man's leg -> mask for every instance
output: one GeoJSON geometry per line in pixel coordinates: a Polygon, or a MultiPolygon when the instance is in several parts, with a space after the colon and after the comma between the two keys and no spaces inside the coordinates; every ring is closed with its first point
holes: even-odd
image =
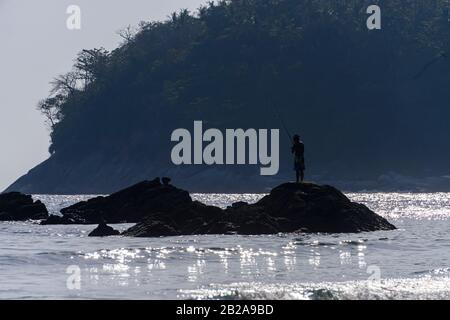
{"type": "Polygon", "coordinates": [[[304,182],[304,170],[301,170],[301,182],[304,182]]]}
{"type": "Polygon", "coordinates": [[[300,175],[300,173],[297,169],[296,174],[296,183],[299,183],[300,175]]]}

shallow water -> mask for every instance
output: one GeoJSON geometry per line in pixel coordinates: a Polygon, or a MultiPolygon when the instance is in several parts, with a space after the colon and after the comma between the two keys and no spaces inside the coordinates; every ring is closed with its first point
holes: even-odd
{"type": "MultiPolygon", "coordinates": [[[[450,236],[449,232],[450,206],[450,194],[360,193],[349,195],[353,200],[363,202],[396,225],[400,229],[395,231],[344,235],[211,236],[197,236],[142,239],[116,237],[104,238],[88,238],[87,234],[96,226],[41,226],[31,223],[0,223],[0,299],[53,299],[115,298],[124,299],[394,299],[450,299],[450,236]]],[[[195,194],[194,198],[207,203],[224,207],[236,201],[257,201],[261,195],[207,195],[195,194]]],[[[87,196],[35,196],[46,203],[52,213],[57,213],[60,208],[87,198],[87,196]]],[[[123,230],[131,225],[118,225],[118,229],[123,230]]]]}

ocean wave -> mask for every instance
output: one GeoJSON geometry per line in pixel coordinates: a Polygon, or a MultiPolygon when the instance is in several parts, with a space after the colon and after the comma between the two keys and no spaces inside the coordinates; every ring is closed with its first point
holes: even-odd
{"type": "Polygon", "coordinates": [[[430,300],[434,299],[445,300],[450,300],[450,277],[444,276],[435,277],[435,276],[428,275],[419,278],[399,279],[386,279],[378,281],[362,281],[311,283],[268,284],[264,283],[237,283],[225,285],[221,284],[212,284],[207,287],[194,290],[179,290],[179,298],[183,299],[204,300],[202,299],[219,300],[430,300]]]}

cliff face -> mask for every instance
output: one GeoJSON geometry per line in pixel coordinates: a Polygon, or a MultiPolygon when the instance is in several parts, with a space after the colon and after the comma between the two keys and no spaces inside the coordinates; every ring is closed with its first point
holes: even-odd
{"type": "Polygon", "coordinates": [[[358,2],[344,4],[334,1],[307,2],[294,0],[233,1],[202,8],[195,16],[183,11],[165,22],[142,24],[139,32],[114,51],[84,50],[77,58],[73,71],[58,78],[55,94],[40,104],[40,109],[53,116],[51,157],[21,178],[8,189],[30,193],[108,193],[153,176],[172,176],[178,185],[193,191],[212,192],[265,191],[292,176],[292,160],[284,128],[300,133],[306,145],[307,179],[332,183],[347,190],[357,188],[448,189],[449,137],[450,100],[449,81],[450,65],[446,53],[450,47],[450,26],[446,1],[425,2],[418,16],[414,1],[396,0],[383,5],[384,30],[367,32],[365,7],[358,2]],[[259,177],[259,166],[173,166],[170,160],[172,130],[180,128],[191,129],[195,120],[202,120],[207,128],[281,129],[280,172],[277,177],[259,177]]]}

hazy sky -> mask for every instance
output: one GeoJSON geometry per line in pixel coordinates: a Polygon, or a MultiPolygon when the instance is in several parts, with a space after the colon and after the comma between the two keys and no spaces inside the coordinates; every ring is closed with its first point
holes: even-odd
{"type": "Polygon", "coordinates": [[[136,25],[143,20],[163,20],[172,12],[184,8],[194,10],[207,0],[41,0],[0,0],[0,184],[0,191],[40,162],[48,158],[49,133],[43,118],[36,109],[37,102],[46,97],[49,91],[49,82],[57,75],[69,71],[78,52],[85,48],[104,47],[109,50],[115,48],[122,39],[115,33],[129,25],[136,25]],[[69,31],[66,26],[67,15],[66,11],[69,5],[77,5],[81,8],[82,30],[69,31]]]}

